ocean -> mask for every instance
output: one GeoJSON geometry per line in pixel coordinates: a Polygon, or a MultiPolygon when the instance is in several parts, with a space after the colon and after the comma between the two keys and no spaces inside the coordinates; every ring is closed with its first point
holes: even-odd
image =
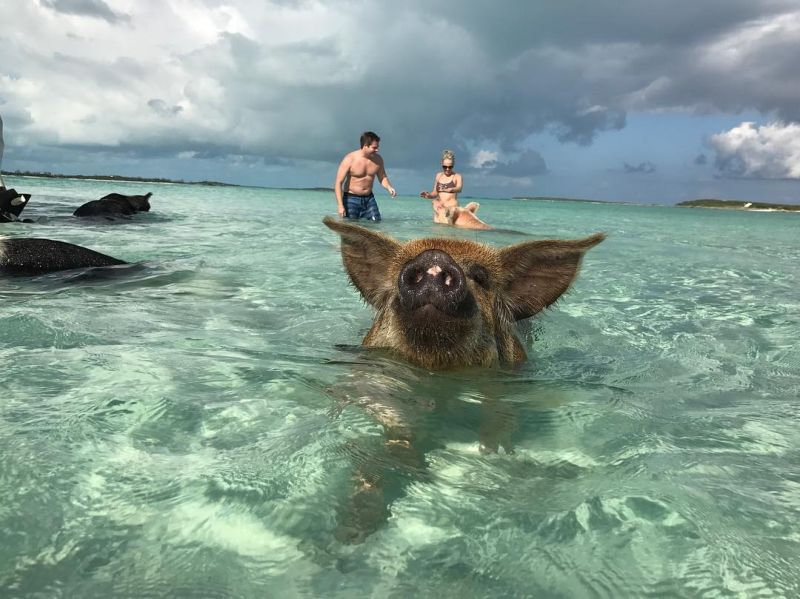
{"type": "Polygon", "coordinates": [[[605,230],[609,238],[588,253],[572,290],[536,320],[524,338],[530,359],[518,369],[431,374],[359,345],[373,314],[347,282],[335,235],[320,222],[336,208],[331,192],[17,177],[7,176],[6,184],[34,196],[22,215],[38,222],[1,224],[0,235],[67,240],[136,264],[110,273],[74,272],[0,280],[0,597],[537,597],[798,597],[800,589],[800,214],[594,203],[481,199],[480,216],[497,230],[465,231],[432,224],[430,202],[413,196],[377,196],[385,221],[372,227],[404,239],[436,235],[474,239],[498,246],[539,238],[577,238],[605,230]],[[386,451],[379,423],[339,391],[354,380],[407,406],[425,442],[424,463],[413,469],[386,451]],[[357,468],[374,468],[387,482],[385,522],[356,545],[338,537],[357,468]],[[153,191],[152,210],[125,221],[85,222],[70,216],[76,206],[111,192],[138,194],[153,191]],[[515,452],[480,453],[480,431],[501,420],[515,452]]]}

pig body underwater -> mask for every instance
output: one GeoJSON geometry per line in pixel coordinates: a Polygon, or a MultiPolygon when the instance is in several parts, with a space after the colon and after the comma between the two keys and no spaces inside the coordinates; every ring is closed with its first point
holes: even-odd
{"type": "Polygon", "coordinates": [[[365,299],[377,312],[372,326],[362,342],[364,346],[386,348],[412,364],[431,370],[444,370],[467,367],[514,366],[528,357],[516,334],[516,322],[533,316],[555,302],[570,286],[576,278],[584,253],[605,239],[605,234],[599,233],[579,240],[548,240],[530,241],[499,249],[472,241],[448,238],[423,238],[402,243],[386,235],[352,224],[326,217],[322,222],[341,236],[342,259],[351,281],[365,299]]]}
{"type": "Polygon", "coordinates": [[[81,246],[61,241],[37,238],[0,238],[0,275],[25,276],[32,276],[73,269],[114,266],[128,264],[123,261],[81,246]]]}

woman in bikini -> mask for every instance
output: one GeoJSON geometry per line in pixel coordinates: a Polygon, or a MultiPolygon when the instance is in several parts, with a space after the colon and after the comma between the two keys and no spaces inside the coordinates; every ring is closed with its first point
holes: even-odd
{"type": "Polygon", "coordinates": [[[490,229],[491,227],[479,219],[475,214],[480,205],[474,201],[463,208],[458,206],[458,194],[462,189],[462,176],[454,171],[454,153],[450,150],[444,150],[442,157],[442,171],[436,174],[432,192],[424,191],[420,193],[420,197],[431,200],[434,212],[433,219],[435,223],[448,224],[454,226],[475,229],[490,229]]]}

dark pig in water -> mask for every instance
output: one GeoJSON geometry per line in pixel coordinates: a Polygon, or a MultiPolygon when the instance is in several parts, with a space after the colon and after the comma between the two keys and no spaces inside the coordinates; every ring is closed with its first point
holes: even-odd
{"type": "Polygon", "coordinates": [[[352,283],[377,313],[371,328],[362,342],[364,346],[386,348],[411,363],[429,370],[443,370],[466,367],[511,366],[522,362],[528,357],[515,331],[516,322],[533,316],[552,304],[568,289],[576,277],[584,253],[602,241],[606,235],[599,233],[579,240],[548,240],[530,241],[499,249],[468,240],[448,238],[424,238],[401,243],[388,236],[365,228],[326,217],[323,222],[340,235],[343,262],[352,283]]]}
{"type": "Polygon", "coordinates": [[[150,192],[144,195],[125,195],[117,193],[111,193],[99,199],[85,203],[74,211],[73,215],[77,217],[84,217],[99,216],[112,219],[118,217],[127,217],[142,211],[149,211],[151,207],[149,201],[153,193],[150,192]]]}
{"type": "Polygon", "coordinates": [[[14,189],[7,189],[0,184],[0,223],[11,222],[18,221],[21,213],[32,196],[25,193],[21,194],[14,189]]]}
{"type": "Polygon", "coordinates": [[[7,238],[0,240],[0,274],[28,276],[73,269],[122,265],[126,262],[84,247],[56,240],[33,238],[7,238]]]}

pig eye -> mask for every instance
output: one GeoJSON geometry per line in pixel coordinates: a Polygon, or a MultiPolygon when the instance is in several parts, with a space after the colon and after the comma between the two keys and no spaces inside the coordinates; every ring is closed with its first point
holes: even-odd
{"type": "Polygon", "coordinates": [[[473,264],[467,268],[466,272],[467,276],[473,280],[479,285],[485,289],[488,289],[490,282],[489,275],[485,268],[477,264],[473,264]]]}

